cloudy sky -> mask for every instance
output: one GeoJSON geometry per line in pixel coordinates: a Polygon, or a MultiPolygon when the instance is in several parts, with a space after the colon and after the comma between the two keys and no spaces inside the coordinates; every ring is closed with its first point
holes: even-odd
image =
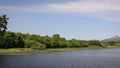
{"type": "Polygon", "coordinates": [[[18,32],[36,34],[53,36],[51,35],[55,34],[59,34],[63,37],[70,39],[74,38],[83,40],[96,39],[102,40],[103,39],[118,35],[119,37],[120,35],[120,0],[0,0],[0,15],[7,14],[7,16],[11,19],[9,20],[8,29],[9,31],[18,32]]]}

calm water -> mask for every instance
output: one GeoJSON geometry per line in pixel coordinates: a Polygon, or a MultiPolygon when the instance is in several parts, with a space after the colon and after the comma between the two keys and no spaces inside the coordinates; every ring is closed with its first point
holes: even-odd
{"type": "Polygon", "coordinates": [[[68,52],[51,53],[37,54],[27,55],[15,56],[11,55],[13,56],[0,56],[0,68],[120,68],[120,49],[101,49],[99,50],[83,50],[68,52]]]}

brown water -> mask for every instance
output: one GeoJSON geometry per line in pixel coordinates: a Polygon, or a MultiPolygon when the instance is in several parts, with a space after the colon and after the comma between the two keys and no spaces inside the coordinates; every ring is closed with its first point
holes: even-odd
{"type": "Polygon", "coordinates": [[[114,49],[108,49],[92,50],[81,50],[69,52],[65,52],[51,53],[36,54],[28,55],[22,55],[14,56],[13,55],[9,56],[11,55],[7,56],[9,55],[4,56],[0,56],[0,68],[120,68],[120,49],[118,48],[114,49]]]}

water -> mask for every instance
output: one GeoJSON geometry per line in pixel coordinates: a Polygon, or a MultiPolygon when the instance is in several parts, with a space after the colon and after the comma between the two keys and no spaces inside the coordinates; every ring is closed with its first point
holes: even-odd
{"type": "Polygon", "coordinates": [[[120,68],[120,49],[118,48],[114,49],[108,49],[92,50],[81,50],[69,52],[65,52],[51,53],[36,54],[28,55],[24,55],[12,56],[14,55],[8,56],[9,55],[4,56],[0,56],[0,68],[120,68]]]}

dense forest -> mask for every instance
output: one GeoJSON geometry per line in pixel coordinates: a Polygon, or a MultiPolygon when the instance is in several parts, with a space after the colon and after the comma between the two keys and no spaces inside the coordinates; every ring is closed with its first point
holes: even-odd
{"type": "Polygon", "coordinates": [[[106,42],[97,40],[77,40],[75,39],[67,40],[64,38],[63,38],[58,34],[54,34],[52,37],[48,36],[43,36],[32,34],[26,33],[28,34],[23,34],[18,32],[18,33],[7,31],[6,33],[7,25],[8,21],[7,23],[8,17],[7,19],[6,15],[2,15],[4,16],[0,16],[0,48],[29,48],[41,50],[41,49],[52,48],[79,48],[94,47],[105,47],[107,45],[114,45],[118,44],[118,42],[110,41],[106,42]]]}
{"type": "Polygon", "coordinates": [[[24,34],[17,32],[19,33],[12,32],[6,31],[8,32],[4,32],[3,36],[1,42],[2,40],[0,47],[1,48],[25,48],[40,49],[38,50],[49,48],[79,48],[94,47],[103,47],[106,45],[104,44],[109,45],[116,45],[117,43],[112,41],[110,42],[111,41],[107,42],[102,42],[98,40],[77,40],[75,39],[67,40],[64,38],[60,37],[60,35],[58,34],[54,34],[52,37],[48,36],[43,36],[32,34],[27,33],[29,34],[24,34]]]}
{"type": "Polygon", "coordinates": [[[43,36],[32,34],[31,36],[28,32],[28,34],[16,33],[10,32],[6,32],[3,34],[2,41],[2,45],[1,43],[0,48],[25,48],[23,47],[28,48],[34,48],[32,49],[38,48],[42,49],[49,48],[59,48],[74,47],[87,47],[91,45],[100,46],[102,46],[100,42],[101,41],[95,40],[86,41],[82,40],[76,40],[74,39],[70,40],[66,40],[65,38],[61,38],[59,34],[55,34],[51,37],[47,36],[43,36]]]}

